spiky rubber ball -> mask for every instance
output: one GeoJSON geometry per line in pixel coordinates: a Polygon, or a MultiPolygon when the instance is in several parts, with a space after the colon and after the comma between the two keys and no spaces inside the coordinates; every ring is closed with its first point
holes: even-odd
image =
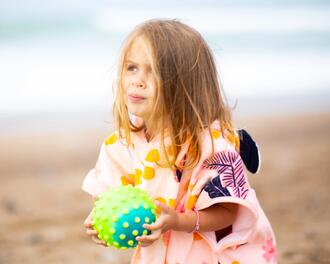
{"type": "Polygon", "coordinates": [[[147,192],[133,186],[127,185],[110,188],[99,197],[95,203],[92,215],[93,222],[93,227],[98,233],[98,238],[106,242],[108,246],[113,246],[116,248],[124,249],[136,247],[138,243],[136,240],[136,236],[147,235],[151,233],[149,230],[143,228],[143,224],[147,223],[150,224],[156,221],[156,216],[155,212],[156,208],[147,192]]]}

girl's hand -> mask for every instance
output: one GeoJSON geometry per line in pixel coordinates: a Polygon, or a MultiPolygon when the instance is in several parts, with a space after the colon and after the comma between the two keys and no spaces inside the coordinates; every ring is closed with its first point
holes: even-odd
{"type": "Polygon", "coordinates": [[[175,229],[178,225],[179,219],[179,214],[173,209],[165,204],[156,201],[155,204],[161,209],[162,213],[158,218],[153,224],[144,224],[143,227],[153,232],[152,233],[151,235],[143,235],[136,238],[140,245],[144,247],[151,245],[152,243],[160,238],[161,234],[171,229],[175,229]]]}
{"type": "Polygon", "coordinates": [[[106,247],[107,246],[106,243],[98,238],[98,234],[96,230],[93,229],[92,215],[92,211],[88,216],[84,222],[84,226],[86,227],[86,233],[91,236],[92,239],[96,244],[101,245],[106,247]]]}

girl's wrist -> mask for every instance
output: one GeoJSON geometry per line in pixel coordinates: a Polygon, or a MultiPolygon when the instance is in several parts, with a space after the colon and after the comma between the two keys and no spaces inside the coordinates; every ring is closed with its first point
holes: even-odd
{"type": "Polygon", "coordinates": [[[195,212],[191,211],[187,212],[178,214],[178,219],[176,228],[173,230],[185,232],[189,233],[195,230],[197,220],[197,216],[195,212]]]}

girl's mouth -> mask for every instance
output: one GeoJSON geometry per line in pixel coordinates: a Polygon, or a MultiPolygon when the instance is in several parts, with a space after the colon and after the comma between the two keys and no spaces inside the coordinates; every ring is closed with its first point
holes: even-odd
{"type": "Polygon", "coordinates": [[[135,94],[129,94],[128,97],[131,102],[139,102],[145,99],[145,98],[135,94]]]}

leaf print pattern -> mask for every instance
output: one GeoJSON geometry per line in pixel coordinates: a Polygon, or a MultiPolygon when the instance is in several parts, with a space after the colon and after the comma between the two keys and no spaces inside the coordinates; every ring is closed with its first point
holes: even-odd
{"type": "MultiPolygon", "coordinates": [[[[218,174],[209,184],[213,182],[213,185],[217,186],[219,190],[227,189],[227,192],[229,187],[232,191],[234,196],[245,199],[248,193],[249,188],[245,178],[242,161],[239,155],[236,151],[222,151],[214,154],[211,158],[207,159],[203,162],[203,168],[209,169],[216,170],[218,174]],[[216,180],[217,177],[220,180],[216,180]]],[[[212,189],[213,195],[213,196],[216,192],[212,189]]],[[[218,194],[221,196],[219,191],[218,194]]],[[[209,188],[210,191],[210,185],[209,188]]]]}
{"type": "Polygon", "coordinates": [[[222,196],[230,196],[228,189],[224,188],[221,183],[220,178],[219,176],[215,177],[204,187],[205,192],[206,190],[211,198],[214,198],[222,196]]]}

